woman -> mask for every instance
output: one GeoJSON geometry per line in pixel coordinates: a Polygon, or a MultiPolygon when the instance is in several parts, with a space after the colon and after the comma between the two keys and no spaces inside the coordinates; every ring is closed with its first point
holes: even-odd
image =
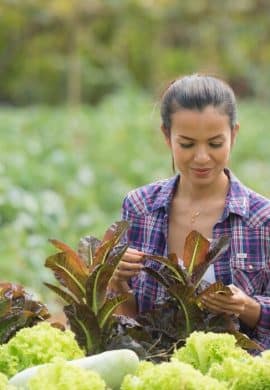
{"type": "MultiPolygon", "coordinates": [[[[223,234],[230,235],[230,246],[227,252],[220,256],[208,277],[208,281],[222,280],[233,292],[232,296],[213,294],[204,300],[204,305],[212,312],[238,315],[242,327],[253,338],[266,348],[270,348],[270,201],[244,186],[227,168],[232,148],[237,136],[239,128],[236,118],[236,104],[234,92],[226,83],[214,77],[197,75],[190,75],[172,82],[163,95],[161,103],[162,132],[172,155],[173,164],[179,173],[172,178],[150,184],[130,192],[125,199],[123,205],[123,218],[131,223],[127,238],[129,247],[113,277],[112,284],[113,291],[120,293],[132,290],[133,294],[128,302],[122,305],[121,309],[123,313],[131,315],[151,309],[164,297],[164,289],[147,274],[141,271],[143,255],[148,253],[165,256],[169,253],[176,253],[180,260],[183,256],[183,249],[186,236],[192,230],[196,230],[209,239],[214,239],[223,234]]],[[[153,261],[147,260],[147,265],[159,270],[160,265],[153,261]]]]}

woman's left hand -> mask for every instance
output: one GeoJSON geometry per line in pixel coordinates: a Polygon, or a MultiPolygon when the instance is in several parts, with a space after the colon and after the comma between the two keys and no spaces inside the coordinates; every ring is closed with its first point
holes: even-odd
{"type": "Polygon", "coordinates": [[[205,308],[214,313],[220,314],[225,313],[229,315],[234,315],[240,318],[245,324],[251,328],[255,327],[260,317],[261,310],[261,306],[256,300],[246,294],[236,286],[232,284],[228,286],[232,292],[232,295],[228,296],[223,294],[216,293],[212,293],[202,298],[202,302],[205,308]]]}
{"type": "Polygon", "coordinates": [[[202,298],[202,302],[205,307],[210,311],[214,313],[225,313],[230,315],[234,314],[238,317],[245,311],[245,307],[246,301],[248,297],[244,292],[234,285],[232,284],[228,286],[232,292],[230,296],[219,293],[212,293],[202,298]]]}

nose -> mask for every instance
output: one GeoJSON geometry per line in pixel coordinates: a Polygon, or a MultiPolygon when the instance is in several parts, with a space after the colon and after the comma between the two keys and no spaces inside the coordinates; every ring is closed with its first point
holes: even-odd
{"type": "Polygon", "coordinates": [[[210,159],[210,157],[207,148],[204,146],[198,146],[195,151],[194,158],[194,162],[198,163],[199,164],[203,164],[207,163],[210,159]]]}

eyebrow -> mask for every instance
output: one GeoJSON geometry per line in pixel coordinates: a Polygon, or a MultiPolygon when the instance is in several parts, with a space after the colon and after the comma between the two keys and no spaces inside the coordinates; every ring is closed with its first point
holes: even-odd
{"type": "MultiPolygon", "coordinates": [[[[178,138],[182,138],[189,141],[194,141],[195,139],[185,136],[180,134],[179,136],[178,134],[178,138]]],[[[210,141],[212,141],[219,138],[223,138],[223,134],[219,134],[215,136],[208,139],[210,141]]]]}

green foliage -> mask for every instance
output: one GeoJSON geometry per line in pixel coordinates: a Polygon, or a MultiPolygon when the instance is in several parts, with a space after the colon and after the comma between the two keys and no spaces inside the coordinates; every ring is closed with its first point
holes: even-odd
{"type": "Polygon", "coordinates": [[[183,347],[175,351],[172,358],[190,364],[195,368],[199,370],[204,374],[207,374],[213,363],[222,363],[225,358],[229,357],[242,360],[246,362],[250,360],[250,355],[244,350],[236,346],[236,340],[233,335],[230,335],[226,333],[221,333],[219,334],[211,332],[203,333],[205,332],[193,332],[186,340],[186,345],[183,347]]]}
{"type": "Polygon", "coordinates": [[[62,360],[59,360],[54,363],[45,366],[39,369],[36,375],[33,376],[29,381],[27,387],[31,390],[46,390],[50,388],[57,390],[71,390],[75,389],[80,390],[87,390],[91,387],[91,390],[105,390],[105,382],[101,378],[99,374],[91,370],[87,370],[82,368],[71,365],[66,362],[62,360]]]}
{"type": "MultiPolygon", "coordinates": [[[[218,240],[214,240],[210,249],[210,242],[197,231],[191,231],[185,239],[183,261],[185,266],[184,270],[178,263],[176,254],[169,254],[168,258],[152,255],[145,255],[145,257],[161,263],[165,268],[164,272],[160,273],[147,266],[143,268],[164,287],[167,294],[172,300],[172,310],[181,313],[182,321],[176,322],[179,327],[178,334],[179,339],[187,337],[193,330],[207,328],[209,324],[208,312],[203,312],[201,309],[202,305],[201,296],[206,295],[210,292],[215,293],[222,293],[228,295],[232,294],[229,288],[221,282],[215,282],[199,293],[198,290],[203,276],[211,264],[215,262],[220,254],[228,249],[229,242],[229,238],[225,236],[220,236],[218,240]]],[[[164,316],[161,315],[160,322],[162,322],[166,317],[165,313],[169,311],[166,304],[164,316]]],[[[213,323],[218,320],[218,316],[212,319],[213,323]]],[[[224,321],[224,327],[226,330],[226,321],[224,321]]]]}
{"type": "Polygon", "coordinates": [[[145,362],[140,363],[137,371],[137,375],[127,375],[122,383],[121,390],[143,390],[147,389],[156,390],[173,390],[178,389],[201,390],[225,390],[228,388],[224,384],[213,379],[213,378],[202,375],[198,370],[194,369],[191,365],[175,361],[172,362],[163,363],[155,365],[151,363],[144,364],[145,362]]]}
{"type": "Polygon", "coordinates": [[[244,0],[237,2],[214,2],[210,0],[194,0],[187,2],[171,0],[148,1],[134,0],[118,1],[98,0],[80,0],[74,1],[52,0],[26,0],[22,2],[15,0],[2,0],[0,6],[1,19],[0,34],[0,70],[2,76],[0,82],[0,101],[22,104],[42,102],[53,104],[67,100],[71,103],[86,102],[98,102],[106,95],[129,83],[154,91],[169,80],[180,74],[198,71],[206,71],[225,76],[232,84],[240,96],[256,96],[269,99],[269,71],[268,66],[270,57],[269,30],[268,18],[270,5],[268,1],[244,0]]]}
{"type": "Polygon", "coordinates": [[[17,284],[7,283],[0,283],[0,344],[5,343],[21,328],[30,327],[41,321],[43,321],[50,316],[46,306],[42,303],[36,300],[29,294],[25,291],[23,287],[17,284]]]}
{"type": "Polygon", "coordinates": [[[76,359],[84,356],[83,352],[79,347],[74,338],[74,334],[70,330],[62,331],[55,328],[45,321],[33,327],[21,329],[8,343],[0,346],[0,371],[8,376],[13,376],[17,372],[21,371],[29,367],[53,361],[57,357],[69,360],[76,359]]]}
{"type": "Polygon", "coordinates": [[[109,349],[107,345],[111,342],[112,336],[112,326],[114,323],[112,316],[117,307],[128,299],[128,294],[123,294],[110,298],[106,294],[111,277],[127,248],[127,245],[119,245],[120,240],[128,228],[129,224],[125,221],[115,222],[106,232],[101,242],[94,237],[90,236],[86,239],[80,241],[80,253],[87,254],[85,259],[65,244],[56,240],[50,240],[61,251],[47,258],[45,265],[53,271],[56,278],[60,282],[60,287],[45,283],[48,287],[59,295],[65,301],[64,311],[68,319],[72,331],[73,331],[80,346],[86,351],[87,355],[91,355],[109,349]]]}
{"type": "MultiPolygon", "coordinates": [[[[39,293],[43,302],[47,290],[41,288],[43,282],[52,280],[48,270],[43,266],[44,260],[52,251],[47,238],[59,237],[74,247],[80,238],[92,232],[101,237],[106,226],[119,219],[122,199],[129,190],[143,184],[172,175],[170,154],[163,141],[163,137],[159,129],[159,115],[158,104],[153,104],[153,98],[135,89],[128,89],[107,98],[98,107],[84,106],[77,110],[70,110],[64,107],[55,108],[35,107],[24,109],[1,108],[0,113],[1,154],[0,171],[0,237],[1,279],[16,282],[39,293]]],[[[269,166],[269,138],[268,134],[269,112],[268,106],[252,101],[239,104],[241,128],[232,156],[231,167],[242,181],[265,195],[270,195],[269,166]]]]}
{"type": "Polygon", "coordinates": [[[247,361],[243,359],[235,359],[232,355],[232,357],[227,356],[220,364],[214,363],[209,371],[209,375],[218,380],[221,381],[227,382],[229,389],[236,390],[264,390],[270,388],[270,362],[259,357],[255,357],[251,358],[247,361]]]}

